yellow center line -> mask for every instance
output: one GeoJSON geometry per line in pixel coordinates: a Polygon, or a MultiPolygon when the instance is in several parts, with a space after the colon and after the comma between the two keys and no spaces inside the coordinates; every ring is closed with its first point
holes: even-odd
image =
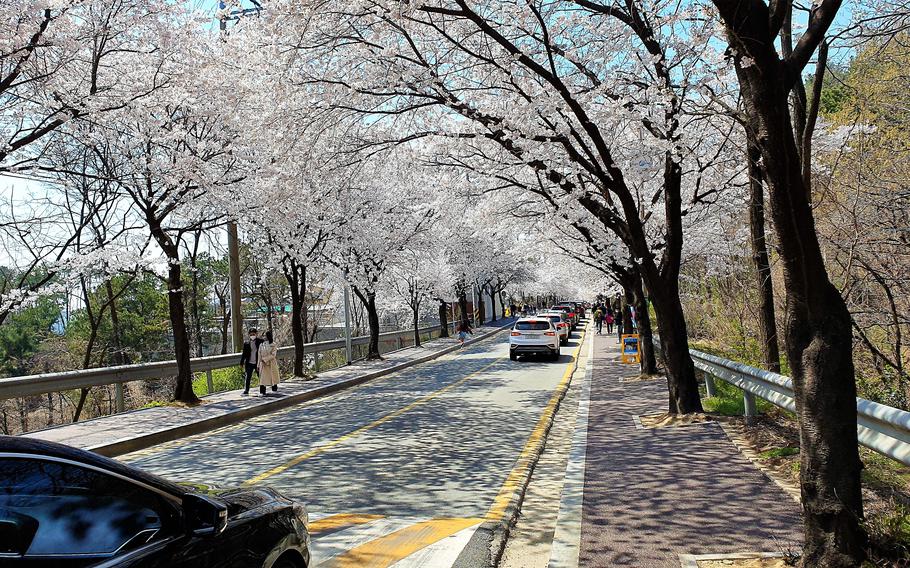
{"type": "Polygon", "coordinates": [[[374,421],[333,440],[327,442],[293,458],[283,464],[270,469],[243,482],[245,486],[256,484],[275,475],[282,473],[306,460],[321,454],[365,432],[375,428],[413,409],[426,403],[455,388],[500,362],[505,357],[500,357],[476,371],[449,385],[426,395],[406,406],[385,415],[374,421]]]}
{"type": "Polygon", "coordinates": [[[530,467],[532,456],[543,442],[543,437],[560,400],[570,384],[571,378],[575,370],[575,365],[586,335],[586,329],[584,329],[579,343],[572,356],[572,360],[568,365],[562,378],[544,410],[509,475],[500,489],[484,518],[488,521],[499,521],[504,515],[509,503],[526,471],[530,467]]]}

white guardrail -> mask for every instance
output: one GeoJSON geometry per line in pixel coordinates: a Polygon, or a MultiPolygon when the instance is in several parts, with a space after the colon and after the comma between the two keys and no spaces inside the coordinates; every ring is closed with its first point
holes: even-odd
{"type": "MultiPolygon", "coordinates": [[[[795,412],[795,396],[791,378],[695,350],[689,350],[695,366],[705,373],[708,396],[714,396],[713,376],[743,390],[747,417],[755,414],[754,396],[757,396],[779,407],[795,412]]],[[[910,413],[902,410],[857,397],[857,428],[859,443],[866,447],[910,466],[910,413]]]]}
{"type": "MultiPolygon", "coordinates": [[[[0,379],[0,400],[23,397],[70,390],[145,380],[154,380],[176,375],[177,371],[176,361],[165,361],[34,375],[0,379]]],[[[238,366],[240,358],[239,352],[229,354],[201,357],[191,359],[191,368],[193,373],[238,366]]],[[[345,349],[345,338],[305,344],[304,351],[307,355],[336,350],[345,349]]],[[[413,329],[380,334],[380,341],[398,340],[398,348],[406,347],[405,341],[413,336],[413,329]]],[[[278,355],[280,359],[291,359],[294,355],[294,346],[288,346],[279,348],[278,355]]],[[[352,345],[366,345],[370,342],[368,335],[351,338],[352,345]]],[[[420,335],[441,330],[441,325],[419,328],[420,335]]]]}

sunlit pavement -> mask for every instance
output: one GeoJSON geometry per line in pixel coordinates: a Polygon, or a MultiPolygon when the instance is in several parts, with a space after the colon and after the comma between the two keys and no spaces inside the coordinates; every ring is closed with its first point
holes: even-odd
{"type": "Polygon", "coordinates": [[[499,519],[516,488],[514,468],[526,466],[518,457],[540,432],[536,426],[565,376],[582,334],[576,332],[557,363],[535,359],[513,362],[508,359],[508,336],[503,334],[432,362],[331,396],[216,431],[123,456],[122,460],[177,480],[210,483],[225,486],[266,484],[306,503],[311,513],[314,558],[319,566],[475,566],[489,555],[487,538],[474,538],[483,521],[499,519]]]}

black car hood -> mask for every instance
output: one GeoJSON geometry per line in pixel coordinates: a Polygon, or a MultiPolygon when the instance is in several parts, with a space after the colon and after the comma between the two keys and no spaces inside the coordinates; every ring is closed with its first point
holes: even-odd
{"type": "Polygon", "coordinates": [[[229,516],[233,516],[271,504],[277,501],[287,501],[284,497],[274,490],[267,487],[239,488],[226,488],[211,484],[187,483],[180,483],[186,487],[191,488],[194,492],[214,497],[228,505],[229,516]]]}

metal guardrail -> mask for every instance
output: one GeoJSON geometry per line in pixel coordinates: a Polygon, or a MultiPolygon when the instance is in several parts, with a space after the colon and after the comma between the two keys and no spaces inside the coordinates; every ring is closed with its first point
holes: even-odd
{"type": "MultiPolygon", "coordinates": [[[[713,376],[743,390],[747,417],[755,414],[755,395],[779,407],[795,412],[795,396],[792,380],[788,377],[692,349],[690,353],[697,368],[706,373],[706,386],[709,397],[714,395],[713,376]]],[[[902,410],[857,397],[857,431],[860,444],[868,448],[910,466],[910,413],[902,410]]]]}
{"type": "MultiPolygon", "coordinates": [[[[70,390],[145,380],[154,380],[176,375],[177,371],[176,361],[166,361],[43,374],[0,379],[0,400],[23,397],[70,390]]],[[[192,358],[191,367],[193,373],[232,367],[239,364],[240,353],[229,354],[192,358]]],[[[305,344],[304,351],[307,355],[336,350],[345,349],[345,338],[334,340],[324,341],[305,344]]],[[[403,341],[413,336],[413,329],[380,334],[380,342],[396,338],[399,342],[399,348],[404,347],[403,341]]],[[[294,346],[285,346],[278,349],[279,359],[291,359],[294,355],[294,346]]],[[[352,338],[352,346],[367,345],[369,341],[369,335],[352,338]]],[[[421,334],[440,330],[441,326],[437,325],[418,329],[421,334]]]]}

